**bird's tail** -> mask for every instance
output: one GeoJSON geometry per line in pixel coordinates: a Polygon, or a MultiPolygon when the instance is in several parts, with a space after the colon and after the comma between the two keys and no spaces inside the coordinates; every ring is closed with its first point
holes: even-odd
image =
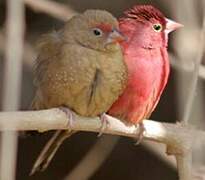
{"type": "Polygon", "coordinates": [[[48,166],[53,157],[62,143],[63,143],[65,139],[69,137],[77,131],[60,130],[59,130],[57,131],[56,131],[52,138],[49,140],[43,149],[35,162],[31,171],[30,174],[31,175],[38,171],[44,171],[48,166]]]}

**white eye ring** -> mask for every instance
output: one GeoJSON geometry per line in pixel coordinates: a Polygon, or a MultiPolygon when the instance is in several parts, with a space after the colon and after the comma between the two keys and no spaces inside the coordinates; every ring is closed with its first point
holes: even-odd
{"type": "Polygon", "coordinates": [[[93,28],[92,30],[95,36],[101,37],[103,33],[101,29],[97,28],[93,28]]]}
{"type": "Polygon", "coordinates": [[[157,23],[158,24],[155,24],[152,26],[154,31],[157,32],[161,32],[163,28],[161,24],[157,23]]]}

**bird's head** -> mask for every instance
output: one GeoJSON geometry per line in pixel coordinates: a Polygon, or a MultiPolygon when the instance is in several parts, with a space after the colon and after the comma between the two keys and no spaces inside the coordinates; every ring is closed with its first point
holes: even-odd
{"type": "Polygon", "coordinates": [[[119,30],[119,27],[117,19],[108,12],[103,10],[88,10],[83,13],[83,14],[73,17],[65,28],[69,31],[68,36],[72,36],[76,42],[82,45],[83,46],[93,49],[102,51],[111,50],[115,49],[116,44],[117,44],[125,39],[125,38],[121,33],[119,30]]]}
{"type": "Polygon", "coordinates": [[[182,25],[167,18],[156,8],[150,5],[137,5],[132,8],[124,12],[125,16],[120,19],[120,28],[124,34],[128,36],[128,41],[134,40],[136,44],[148,49],[167,46],[168,36],[169,33],[177,29],[178,28],[182,27],[182,25]]]}

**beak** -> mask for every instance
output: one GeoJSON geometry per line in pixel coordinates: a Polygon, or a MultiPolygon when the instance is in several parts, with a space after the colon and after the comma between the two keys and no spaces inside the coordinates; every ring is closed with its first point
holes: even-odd
{"type": "Polygon", "coordinates": [[[125,41],[127,39],[121,32],[116,29],[113,29],[112,32],[109,33],[108,38],[106,44],[115,43],[125,41]]]}
{"type": "Polygon", "coordinates": [[[179,28],[183,27],[185,26],[181,24],[167,18],[166,19],[166,30],[164,30],[168,33],[169,33],[179,28]]]}

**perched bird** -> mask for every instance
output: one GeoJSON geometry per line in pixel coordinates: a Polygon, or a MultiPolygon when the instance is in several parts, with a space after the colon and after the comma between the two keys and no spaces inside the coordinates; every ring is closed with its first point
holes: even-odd
{"type": "Polygon", "coordinates": [[[119,21],[119,23],[121,32],[127,36],[127,41],[121,43],[123,50],[124,56],[128,69],[128,81],[127,86],[123,93],[115,103],[113,104],[108,113],[113,116],[123,120],[129,124],[135,124],[140,123],[144,118],[149,118],[159,101],[168,80],[170,68],[167,49],[168,41],[168,34],[174,30],[182,26],[182,25],[166,18],[158,9],[150,5],[138,5],[124,12],[124,16],[119,21]]]}
{"type": "MultiPolygon", "coordinates": [[[[99,116],[106,112],[122,93],[125,88],[127,80],[127,67],[123,59],[123,55],[119,43],[126,38],[119,31],[118,21],[107,11],[99,10],[86,10],[83,14],[77,15],[70,19],[60,31],[43,36],[39,43],[39,55],[36,62],[34,81],[37,89],[32,105],[33,109],[43,109],[55,107],[62,107],[61,109],[67,113],[72,120],[72,113],[69,109],[80,115],[90,117],[99,116]]],[[[44,170],[62,142],[73,133],[65,130],[66,131],[57,131],[42,152],[33,167],[31,174],[38,170],[44,170]]]]}

